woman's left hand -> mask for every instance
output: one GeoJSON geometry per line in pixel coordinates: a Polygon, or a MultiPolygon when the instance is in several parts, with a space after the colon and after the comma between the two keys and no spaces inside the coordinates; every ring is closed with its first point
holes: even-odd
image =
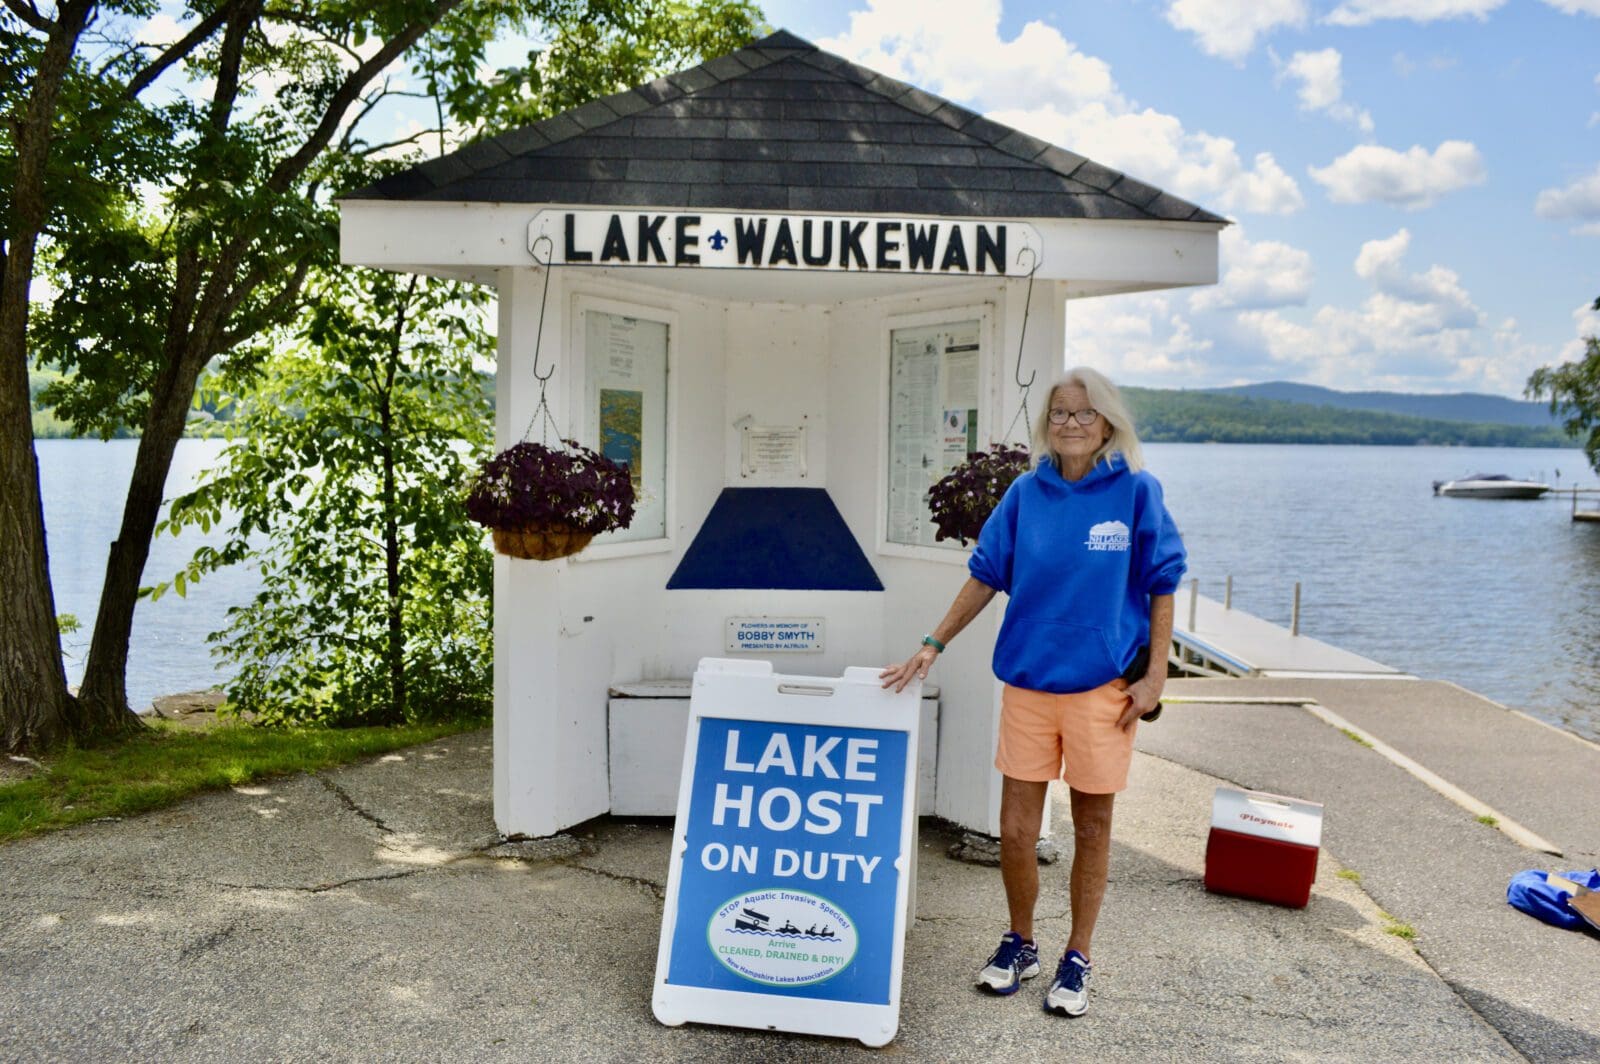
{"type": "Polygon", "coordinates": [[[1129,703],[1118,720],[1118,726],[1124,730],[1129,730],[1141,716],[1153,709],[1160,700],[1163,684],[1147,676],[1128,687],[1125,693],[1128,697],[1129,703]]]}

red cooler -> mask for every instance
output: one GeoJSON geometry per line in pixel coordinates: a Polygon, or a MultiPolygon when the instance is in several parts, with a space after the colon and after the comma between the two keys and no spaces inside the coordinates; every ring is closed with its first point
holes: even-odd
{"type": "Polygon", "coordinates": [[[1321,804],[1260,792],[1218,786],[1215,793],[1206,855],[1205,886],[1210,891],[1299,908],[1307,905],[1317,865],[1323,808],[1321,804]]]}

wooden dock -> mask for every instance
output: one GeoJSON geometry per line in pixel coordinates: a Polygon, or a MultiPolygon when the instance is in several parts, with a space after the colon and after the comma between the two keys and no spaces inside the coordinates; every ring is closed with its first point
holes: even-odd
{"type": "Polygon", "coordinates": [[[1402,671],[1279,626],[1186,589],[1179,592],[1170,660],[1174,667],[1189,675],[1282,678],[1380,678],[1387,679],[1410,678],[1402,671]]]}

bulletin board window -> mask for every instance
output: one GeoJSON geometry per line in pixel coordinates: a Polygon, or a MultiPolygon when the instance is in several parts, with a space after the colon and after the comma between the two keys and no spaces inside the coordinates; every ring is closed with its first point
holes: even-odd
{"type": "Polygon", "coordinates": [[[585,363],[585,439],[591,447],[629,467],[636,496],[635,516],[629,528],[607,533],[595,541],[618,543],[658,540],[667,537],[667,387],[670,328],[669,323],[607,310],[590,308],[582,310],[585,363]]]}
{"type": "Polygon", "coordinates": [[[982,314],[955,312],[946,320],[892,328],[889,332],[889,434],[888,441],[885,540],[887,544],[958,551],[964,549],[958,540],[936,541],[927,497],[929,488],[980,446],[983,351],[986,323],[982,314]]]}

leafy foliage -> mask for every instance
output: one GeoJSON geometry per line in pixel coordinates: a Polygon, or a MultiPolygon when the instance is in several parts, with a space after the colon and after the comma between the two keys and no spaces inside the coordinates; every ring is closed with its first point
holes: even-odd
{"type": "Polygon", "coordinates": [[[969,540],[976,541],[983,526],[1013,481],[1029,468],[1031,459],[1027,447],[993,444],[989,452],[974,452],[929,489],[929,506],[936,529],[935,540],[958,539],[965,545],[969,540]]]}
{"type": "Polygon", "coordinates": [[[593,534],[629,527],[634,513],[635,499],[629,468],[569,439],[564,450],[525,441],[499,453],[481,466],[465,503],[470,519],[489,528],[513,529],[562,525],[593,534]]]}
{"type": "MultiPolygon", "coordinates": [[[[1551,412],[1561,419],[1566,435],[1580,440],[1591,467],[1600,474],[1600,338],[1589,337],[1585,339],[1586,351],[1583,359],[1553,367],[1541,367],[1532,373],[1527,382],[1525,395],[1533,399],[1549,398],[1551,412]]],[[[1600,309],[1600,299],[1596,299],[1596,309],[1600,309]]]]}
{"type": "MultiPolygon", "coordinates": [[[[149,0],[65,0],[52,6],[28,2],[0,7],[0,188],[0,223],[8,237],[0,327],[9,366],[33,359],[61,374],[37,399],[76,434],[142,434],[81,689],[75,703],[48,667],[31,669],[54,693],[52,719],[127,720],[124,672],[134,609],[175,441],[183,432],[201,374],[216,361],[237,385],[258,376],[269,382],[262,399],[312,410],[316,399],[350,400],[359,366],[347,361],[320,382],[310,361],[278,362],[275,340],[337,283],[307,280],[337,266],[336,192],[368,184],[386,169],[418,160],[417,148],[435,135],[440,152],[479,132],[544,117],[701,49],[726,51],[751,39],[758,13],[741,0],[391,0],[273,4],[252,0],[207,0],[171,8],[149,0]],[[527,69],[483,77],[489,47],[511,33],[536,38],[527,69]],[[385,142],[371,132],[396,128],[396,106],[420,97],[431,104],[438,125],[385,142]],[[17,295],[42,270],[58,293],[24,316],[17,295]]],[[[247,695],[265,706],[294,692],[270,678],[302,668],[306,695],[329,720],[355,708],[348,696],[366,660],[335,649],[329,604],[360,614],[348,590],[378,586],[354,556],[316,555],[314,528],[289,533],[295,509],[329,482],[353,484],[333,467],[356,453],[331,440],[298,441],[256,405],[259,426],[310,459],[317,472],[294,479],[286,456],[256,452],[261,492],[236,477],[244,530],[290,536],[278,545],[303,552],[308,569],[290,574],[289,553],[264,555],[259,562],[283,578],[276,597],[254,604],[260,622],[223,649],[230,654],[261,651],[247,695]],[[301,646],[285,637],[299,622],[316,633],[301,646]],[[308,656],[321,639],[330,650],[315,670],[308,656]],[[297,623],[291,602],[311,610],[297,623]]],[[[389,680],[363,680],[390,716],[406,710],[406,672],[394,662],[406,618],[449,606],[450,594],[401,616],[392,533],[382,583],[389,625],[389,680]]],[[[414,554],[450,523],[421,501],[421,480],[394,484],[414,554]]],[[[36,697],[0,685],[0,720],[8,740],[36,697]]],[[[32,666],[59,656],[40,628],[20,656],[32,666]]],[[[442,551],[453,572],[480,574],[488,555],[459,555],[442,551]]],[[[50,601],[48,577],[7,591],[31,604],[50,601]]],[[[0,503],[27,497],[28,485],[0,476],[0,503]]],[[[6,376],[6,408],[25,409],[15,374],[6,376]]],[[[197,574],[234,558],[216,550],[191,566],[197,574]]],[[[33,531],[16,549],[44,557],[43,537],[33,531]]],[[[0,471],[28,468],[10,444],[0,471]]],[[[460,648],[452,643],[429,651],[440,662],[460,648]]],[[[403,553],[413,573],[434,562],[403,553]]],[[[350,488],[349,499],[371,502],[370,489],[350,488]]],[[[396,455],[418,438],[390,437],[396,455]]],[[[366,647],[360,622],[350,644],[366,647]]]]}
{"type": "Polygon", "coordinates": [[[228,628],[210,637],[218,655],[241,670],[227,688],[230,708],[267,723],[373,724],[480,715],[491,705],[491,555],[460,505],[460,486],[488,449],[490,417],[475,362],[483,350],[481,313],[488,295],[473,286],[350,269],[314,279],[315,311],[260,369],[238,416],[226,427],[228,446],[197,489],[173,502],[167,528],[232,523],[229,539],[219,548],[202,548],[185,570],[151,593],[178,592],[219,566],[247,561],[259,567],[263,588],[250,604],[230,610],[228,628]]]}

